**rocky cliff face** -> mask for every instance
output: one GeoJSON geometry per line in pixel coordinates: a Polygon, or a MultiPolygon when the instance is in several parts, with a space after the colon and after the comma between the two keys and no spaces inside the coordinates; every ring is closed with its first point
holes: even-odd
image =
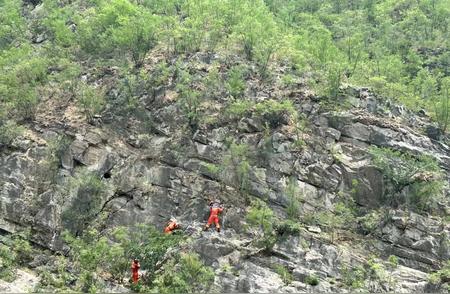
{"type": "MultiPolygon", "coordinates": [[[[71,179],[81,170],[89,170],[100,177],[106,191],[93,221],[101,229],[147,223],[161,228],[171,214],[192,228],[190,249],[198,252],[206,264],[213,267],[216,275],[213,290],[223,292],[300,292],[313,291],[336,292],[346,291],[358,278],[357,269],[362,267],[373,271],[374,278],[362,281],[367,290],[408,292],[440,290],[428,283],[427,274],[438,269],[450,258],[448,216],[448,191],[435,207],[433,214],[413,212],[400,205],[385,205],[383,201],[391,190],[381,170],[374,165],[368,151],[370,146],[387,147],[416,155],[426,154],[436,159],[444,171],[447,184],[450,178],[450,147],[435,139],[428,118],[410,112],[397,105],[384,102],[366,89],[345,88],[341,94],[347,106],[337,111],[327,108],[318,97],[308,93],[300,83],[291,90],[282,90],[270,85],[262,86],[249,79],[246,94],[249,100],[260,101],[290,97],[297,113],[303,114],[308,124],[301,133],[302,147],[297,147],[298,136],[288,119],[279,121],[274,127],[266,129],[267,117],[250,114],[238,119],[221,118],[226,101],[219,98],[210,100],[203,115],[220,118],[192,129],[175,100],[177,95],[173,82],[151,93],[139,93],[139,102],[144,118],[117,114],[111,108],[89,125],[69,101],[60,107],[43,107],[24,134],[2,149],[0,155],[0,229],[9,232],[31,227],[33,241],[52,250],[61,250],[63,246],[60,235],[67,226],[62,217],[74,201],[89,201],[89,190],[83,196],[69,188],[71,179]],[[271,252],[267,253],[254,246],[255,229],[246,228],[246,213],[249,199],[257,198],[265,200],[280,220],[287,219],[286,208],[290,204],[286,190],[290,178],[300,190],[301,202],[298,222],[302,224],[298,232],[278,238],[271,252]],[[351,230],[329,227],[306,221],[306,216],[326,212],[333,214],[337,203],[349,197],[353,199],[361,217],[375,213],[381,214],[370,231],[363,230],[358,217],[351,230]],[[223,166],[223,158],[230,155],[229,140],[249,146],[249,168],[244,189],[240,189],[239,173],[217,172],[211,166],[223,166]],[[226,206],[222,233],[199,231],[205,220],[206,203],[209,198],[219,198],[226,206]],[[51,142],[63,134],[68,140],[56,157],[56,168],[49,167],[51,142]],[[287,283],[277,269],[281,264],[292,277],[292,283],[287,283]],[[388,262],[388,256],[397,256],[399,265],[395,266],[388,262]]],[[[116,86],[120,78],[113,68],[108,68],[99,73],[86,73],[85,79],[108,88],[108,97],[114,102],[123,94],[116,86]]],[[[190,61],[190,70],[201,76],[209,69],[210,61],[200,56],[190,61]]]]}

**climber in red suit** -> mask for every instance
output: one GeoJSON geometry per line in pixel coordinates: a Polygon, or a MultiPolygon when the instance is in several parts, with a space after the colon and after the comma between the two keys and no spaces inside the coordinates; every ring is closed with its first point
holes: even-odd
{"type": "Polygon", "coordinates": [[[180,226],[177,222],[176,219],[172,218],[171,218],[167,225],[164,229],[164,233],[167,234],[172,234],[173,231],[180,228],[180,226]]]}
{"type": "Polygon", "coordinates": [[[136,259],[135,258],[132,262],[131,268],[132,272],[132,280],[135,285],[139,280],[139,273],[140,265],[138,260],[136,259]]]}
{"type": "Polygon", "coordinates": [[[219,219],[218,215],[223,211],[223,206],[218,203],[220,202],[217,201],[213,202],[212,200],[209,204],[210,208],[210,215],[206,225],[204,229],[205,231],[208,230],[212,223],[214,223],[216,227],[217,232],[220,232],[220,228],[219,219]]]}

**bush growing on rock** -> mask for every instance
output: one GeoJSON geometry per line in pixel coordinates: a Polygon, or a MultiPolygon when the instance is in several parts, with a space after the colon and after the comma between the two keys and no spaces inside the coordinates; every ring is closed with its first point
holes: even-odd
{"type": "Polygon", "coordinates": [[[105,55],[129,53],[136,67],[141,66],[147,52],[156,45],[158,39],[157,34],[159,27],[160,20],[158,16],[154,15],[142,6],[138,6],[126,0],[115,0],[113,1],[99,1],[97,5],[86,10],[84,12],[78,20],[78,34],[81,47],[87,54],[105,55]]]}
{"type": "MultiPolygon", "coordinates": [[[[175,247],[184,237],[180,235],[166,235],[157,230],[153,226],[141,225],[128,229],[118,228],[111,232],[107,232],[102,235],[95,229],[86,230],[82,236],[75,237],[67,231],[63,235],[64,240],[70,248],[70,258],[79,277],[76,283],[76,289],[85,292],[92,292],[101,291],[104,286],[102,276],[107,274],[117,281],[121,281],[129,275],[130,258],[139,258],[142,270],[146,270],[147,274],[141,278],[141,289],[147,290],[157,284],[159,291],[169,291],[170,285],[166,284],[166,270],[162,275],[160,269],[171,255],[166,255],[169,249],[175,247]]],[[[185,274],[176,278],[186,278],[188,274],[197,279],[198,283],[208,281],[209,277],[202,274],[195,276],[197,271],[201,271],[205,268],[199,266],[199,258],[191,256],[181,260],[187,268],[185,274]]],[[[62,278],[64,273],[58,273],[58,279],[62,278]]],[[[209,270],[205,269],[204,274],[209,275],[209,270]]],[[[167,269],[169,272],[174,269],[167,269]]],[[[188,280],[182,283],[187,284],[188,280]]]]}
{"type": "Polygon", "coordinates": [[[446,77],[448,78],[442,79],[439,93],[435,96],[431,98],[431,103],[433,106],[433,115],[436,121],[438,122],[439,126],[444,133],[446,132],[450,123],[450,77],[446,77]]]}
{"type": "Polygon", "coordinates": [[[0,279],[11,282],[15,280],[15,276],[16,268],[25,266],[32,260],[34,252],[30,242],[25,238],[29,238],[30,235],[28,231],[17,233],[7,236],[1,241],[6,244],[0,244],[0,279]]]}
{"type": "Polygon", "coordinates": [[[284,266],[280,265],[276,265],[275,268],[275,272],[278,274],[285,284],[286,285],[290,285],[288,284],[292,283],[293,279],[292,273],[284,266]]]}
{"type": "Polygon", "coordinates": [[[86,117],[89,122],[93,121],[94,116],[101,112],[105,105],[105,101],[104,94],[101,90],[94,87],[85,83],[80,83],[78,87],[77,96],[77,101],[86,116],[86,117]]]}
{"type": "Polygon", "coordinates": [[[428,279],[430,283],[435,284],[446,283],[450,283],[450,260],[447,260],[443,267],[439,270],[433,273],[429,274],[429,275],[428,279]]]}
{"type": "Polygon", "coordinates": [[[226,87],[230,96],[234,98],[240,98],[243,96],[245,89],[246,86],[244,78],[245,72],[244,68],[241,66],[234,66],[229,70],[228,74],[228,78],[226,82],[226,87]]]}
{"type": "Polygon", "coordinates": [[[344,284],[349,287],[353,289],[357,289],[362,288],[365,286],[366,275],[367,275],[366,271],[363,266],[348,267],[344,266],[346,267],[343,267],[341,273],[343,281],[344,284]]]}
{"type": "Polygon", "coordinates": [[[5,0],[0,3],[0,23],[2,23],[0,30],[0,51],[7,49],[14,45],[18,41],[25,37],[25,33],[26,25],[25,20],[21,14],[21,3],[17,1],[13,0],[5,0]]]}
{"type": "Polygon", "coordinates": [[[275,217],[272,210],[268,207],[266,203],[260,200],[253,200],[246,216],[247,221],[250,225],[258,228],[258,234],[260,235],[256,241],[257,244],[269,252],[272,249],[276,241],[276,238],[274,228],[275,217]]]}
{"type": "Polygon", "coordinates": [[[11,251],[11,249],[5,245],[1,244],[0,245],[0,279],[7,281],[13,281],[15,278],[15,270],[14,268],[16,260],[16,255],[14,251],[11,251]]]}
{"type": "Polygon", "coordinates": [[[11,120],[2,120],[1,115],[0,113],[0,149],[11,144],[13,140],[23,132],[24,128],[18,125],[13,121],[11,120]]]}
{"type": "Polygon", "coordinates": [[[179,72],[177,88],[179,95],[178,102],[191,127],[196,128],[198,124],[200,115],[200,106],[201,100],[200,93],[196,90],[192,90],[192,78],[188,71],[180,70],[179,72]]]}
{"type": "Polygon", "coordinates": [[[157,276],[153,282],[153,286],[151,290],[152,293],[199,293],[197,292],[208,290],[214,279],[214,271],[209,267],[205,266],[198,256],[198,255],[190,253],[181,253],[177,258],[170,260],[164,267],[163,273],[157,276]]]}
{"type": "Polygon", "coordinates": [[[396,151],[386,148],[373,148],[370,149],[375,165],[383,172],[385,180],[391,184],[392,190],[386,193],[385,201],[389,205],[397,206],[402,204],[419,211],[424,211],[433,209],[438,201],[442,199],[445,183],[441,178],[442,171],[434,158],[426,155],[422,155],[418,157],[396,151]],[[401,197],[405,194],[405,198],[401,197]]]}
{"type": "Polygon", "coordinates": [[[13,48],[5,52],[0,55],[0,63],[2,67],[0,71],[0,97],[3,97],[0,101],[2,108],[8,111],[10,117],[19,120],[33,120],[37,106],[40,100],[38,93],[39,87],[43,85],[47,80],[47,71],[49,60],[43,56],[39,56],[39,52],[33,53],[27,45],[20,48],[13,48]]]}
{"type": "Polygon", "coordinates": [[[298,219],[300,215],[300,194],[296,180],[294,178],[290,178],[285,192],[287,196],[288,200],[288,204],[286,210],[287,213],[290,220],[298,220],[298,219]]]}
{"type": "Polygon", "coordinates": [[[317,276],[313,275],[310,275],[305,278],[305,283],[310,285],[313,286],[317,286],[319,284],[319,280],[317,276]]]}
{"type": "Polygon", "coordinates": [[[250,147],[246,144],[237,144],[234,142],[232,142],[229,147],[227,154],[222,158],[222,172],[225,174],[231,174],[233,178],[233,183],[241,192],[245,193],[248,188],[249,182],[249,173],[251,168],[250,161],[250,147]]]}
{"type": "Polygon", "coordinates": [[[102,205],[105,199],[104,198],[107,187],[96,175],[87,171],[82,171],[72,179],[70,188],[68,193],[72,192],[74,196],[69,205],[62,214],[62,220],[64,227],[68,229],[72,233],[78,236],[82,234],[83,231],[89,224],[101,211],[102,205]]]}
{"type": "Polygon", "coordinates": [[[283,124],[289,123],[289,119],[293,118],[294,122],[296,122],[296,111],[291,100],[284,100],[280,101],[271,99],[257,103],[253,101],[243,100],[239,100],[232,102],[234,103],[229,104],[225,112],[231,119],[240,119],[244,117],[248,117],[252,115],[259,118],[263,119],[265,123],[273,129],[283,124]]]}

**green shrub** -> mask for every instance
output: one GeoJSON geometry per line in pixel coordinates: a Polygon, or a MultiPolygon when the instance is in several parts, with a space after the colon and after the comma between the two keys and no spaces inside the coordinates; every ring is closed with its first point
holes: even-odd
{"type": "Polygon", "coordinates": [[[300,214],[300,193],[298,187],[297,181],[293,178],[290,178],[285,192],[287,196],[288,200],[288,204],[286,209],[289,219],[293,220],[297,220],[299,218],[300,214]]]}
{"type": "Polygon", "coordinates": [[[74,197],[68,207],[62,212],[62,220],[64,227],[68,229],[72,233],[79,236],[89,224],[100,212],[104,201],[104,197],[107,190],[106,184],[102,182],[98,176],[87,171],[84,171],[79,173],[72,179],[68,193],[73,193],[74,197]]]}
{"type": "Polygon", "coordinates": [[[15,280],[15,269],[16,257],[16,253],[13,251],[8,247],[6,245],[0,244],[0,279],[11,282],[15,280]]]}
{"type": "Polygon", "coordinates": [[[431,101],[434,119],[438,122],[439,126],[444,133],[446,132],[450,123],[450,78],[448,77],[441,81],[441,84],[439,94],[433,97],[432,97],[431,101]]]}
{"type": "Polygon", "coordinates": [[[21,14],[21,3],[17,1],[11,0],[5,0],[0,2],[0,23],[2,24],[0,28],[0,51],[7,49],[19,42],[25,37],[25,32],[26,24],[24,19],[21,14]]]}
{"type": "Polygon", "coordinates": [[[179,97],[177,102],[179,103],[181,109],[187,118],[191,127],[197,127],[201,113],[200,112],[200,105],[201,101],[200,98],[200,93],[196,90],[192,90],[192,77],[188,71],[182,70],[178,70],[177,89],[179,93],[179,97]]]}
{"type": "Polygon", "coordinates": [[[163,273],[159,275],[155,278],[151,292],[158,293],[197,293],[203,291],[207,291],[214,279],[214,273],[212,269],[204,265],[198,256],[199,255],[188,253],[181,253],[176,259],[172,259],[169,263],[165,265],[163,273]]]}
{"type": "Polygon", "coordinates": [[[311,220],[310,221],[312,224],[319,225],[325,228],[329,232],[331,233],[331,243],[339,236],[339,229],[351,229],[356,222],[355,215],[353,209],[347,204],[343,202],[338,202],[335,206],[333,212],[329,211],[321,212],[316,213],[310,216],[311,220]]]}
{"type": "Polygon", "coordinates": [[[285,284],[286,285],[290,285],[288,284],[292,283],[293,279],[292,273],[290,273],[288,269],[284,266],[280,265],[276,265],[275,267],[275,271],[280,277],[285,284]]]}
{"type": "MultiPolygon", "coordinates": [[[[116,281],[123,281],[124,277],[129,277],[130,273],[129,267],[132,259],[137,258],[140,262],[142,270],[146,270],[147,274],[142,277],[141,282],[138,288],[142,290],[151,285],[156,281],[156,272],[161,266],[167,252],[170,248],[174,248],[184,237],[181,235],[167,235],[163,233],[151,226],[141,225],[126,229],[121,227],[109,232],[101,234],[95,229],[85,230],[82,236],[75,237],[67,231],[64,232],[63,237],[65,241],[70,248],[70,257],[78,278],[74,288],[84,292],[92,292],[101,291],[105,286],[101,277],[108,272],[116,281]]],[[[48,279],[49,283],[56,287],[56,284],[60,284],[62,288],[68,285],[70,278],[64,267],[64,270],[58,270],[57,279],[52,278],[48,279]]]]}
{"type": "Polygon", "coordinates": [[[444,283],[449,281],[450,279],[450,260],[447,260],[444,265],[441,269],[433,273],[429,274],[429,276],[428,278],[430,283],[435,284],[444,283]]]}
{"type": "Polygon", "coordinates": [[[51,272],[46,269],[38,269],[39,282],[33,291],[36,292],[52,292],[57,289],[57,290],[65,292],[69,292],[71,282],[75,280],[75,278],[72,273],[67,272],[68,263],[68,259],[63,256],[57,256],[56,260],[57,268],[51,272]]]}
{"type": "Polygon", "coordinates": [[[86,116],[87,120],[90,122],[92,122],[95,115],[99,114],[103,109],[105,105],[105,101],[103,92],[101,90],[89,85],[85,83],[80,83],[78,87],[77,96],[77,101],[86,116]]]}
{"type": "Polygon", "coordinates": [[[239,119],[246,116],[250,115],[252,111],[255,104],[254,102],[247,100],[237,100],[227,106],[225,113],[228,116],[233,119],[239,119]]]}
{"type": "Polygon", "coordinates": [[[355,267],[347,268],[349,267],[343,267],[341,272],[342,276],[343,283],[347,286],[352,288],[355,289],[363,288],[365,285],[366,275],[366,271],[363,266],[359,266],[355,267]]]}
{"type": "Polygon", "coordinates": [[[46,34],[54,43],[59,45],[63,47],[68,47],[72,46],[75,42],[76,35],[70,28],[67,24],[71,19],[73,17],[74,13],[70,6],[65,6],[61,7],[57,2],[48,0],[43,1],[43,7],[46,13],[45,17],[41,20],[46,30],[46,34]]]}
{"type": "MultiPolygon", "coordinates": [[[[139,225],[128,231],[124,229],[117,229],[114,233],[115,240],[123,247],[129,258],[138,258],[142,268],[148,269],[148,275],[145,280],[149,282],[153,281],[155,271],[158,270],[157,263],[162,260],[168,249],[174,247],[183,239],[182,235],[171,234],[171,235],[164,234],[152,226],[144,225],[139,225]]],[[[124,269],[127,270],[129,265],[126,262],[124,269]]],[[[120,269],[115,271],[120,272],[120,269]]]]}
{"type": "Polygon", "coordinates": [[[18,265],[22,266],[26,265],[31,261],[33,260],[34,254],[33,249],[29,241],[24,238],[23,236],[15,235],[14,237],[13,235],[13,240],[12,249],[14,250],[15,254],[15,261],[18,265]]]}
{"type": "Polygon", "coordinates": [[[371,280],[376,280],[382,282],[386,282],[388,278],[388,275],[383,264],[376,262],[376,258],[372,257],[368,260],[367,264],[369,268],[368,273],[369,276],[371,280]]]}
{"type": "Polygon", "coordinates": [[[38,88],[44,84],[47,80],[47,69],[49,61],[45,57],[34,54],[27,48],[21,49],[10,49],[8,52],[11,56],[6,55],[5,63],[0,72],[0,94],[2,106],[9,111],[9,116],[14,117],[20,120],[29,120],[33,119],[39,102],[38,88]]]}
{"type": "Polygon", "coordinates": [[[342,83],[343,70],[340,65],[332,65],[328,70],[326,74],[326,93],[329,97],[334,98],[338,97],[340,87],[342,83]]]}
{"type": "Polygon", "coordinates": [[[244,81],[245,69],[241,66],[235,66],[230,69],[228,73],[228,77],[226,83],[226,87],[228,91],[229,95],[235,98],[239,98],[243,96],[246,86],[245,79],[244,81]]]}
{"type": "Polygon", "coordinates": [[[256,239],[256,243],[263,248],[268,251],[272,249],[276,241],[274,226],[275,217],[272,210],[268,207],[266,203],[260,200],[253,200],[247,214],[246,219],[250,225],[258,228],[261,235],[260,237],[256,239]]]}
{"type": "Polygon", "coordinates": [[[78,18],[78,34],[81,47],[86,53],[93,54],[104,57],[117,53],[122,54],[129,53],[136,66],[141,66],[147,52],[157,44],[160,21],[160,17],[153,14],[145,8],[132,3],[127,0],[114,0],[107,2],[100,2],[99,6],[88,9],[78,18]]]}
{"type": "Polygon", "coordinates": [[[234,183],[241,192],[246,192],[248,188],[249,184],[249,174],[251,167],[249,159],[250,159],[250,150],[248,144],[237,144],[233,142],[230,144],[229,149],[227,153],[222,159],[222,167],[223,165],[222,173],[228,174],[232,174],[234,183]]]}
{"type": "Polygon", "coordinates": [[[283,221],[276,224],[276,230],[278,234],[282,236],[285,235],[299,235],[299,234],[301,230],[301,225],[297,222],[290,220],[285,220],[287,221],[283,221]]]}
{"type": "Polygon", "coordinates": [[[238,100],[228,105],[225,112],[230,118],[235,119],[240,119],[243,117],[250,116],[250,114],[254,114],[257,117],[261,117],[271,128],[275,128],[284,123],[288,123],[287,119],[295,117],[296,111],[292,103],[293,102],[289,100],[279,101],[270,99],[262,102],[258,103],[252,101],[244,100],[238,100]]]}
{"type": "Polygon", "coordinates": [[[418,157],[413,156],[407,153],[402,153],[385,148],[371,148],[370,150],[375,164],[383,173],[384,177],[393,188],[393,191],[387,195],[386,202],[391,205],[407,204],[410,207],[420,211],[428,210],[434,207],[438,201],[442,198],[445,183],[441,178],[441,170],[435,159],[429,156],[425,155],[418,157]],[[407,194],[406,203],[402,203],[402,199],[398,198],[405,187],[409,189],[407,194]]]}
{"type": "Polygon", "coordinates": [[[255,105],[255,113],[269,123],[270,127],[273,128],[277,127],[282,124],[287,122],[286,119],[292,117],[296,112],[294,107],[292,101],[288,100],[280,101],[269,99],[255,105]]]}
{"type": "Polygon", "coordinates": [[[159,17],[140,7],[130,16],[120,19],[119,22],[120,26],[112,31],[111,36],[114,46],[119,50],[126,52],[130,52],[135,65],[139,67],[142,65],[147,52],[157,44],[160,21],[159,17]]]}
{"type": "Polygon", "coordinates": [[[372,211],[369,213],[359,218],[358,220],[360,224],[363,231],[368,234],[372,233],[380,226],[383,215],[382,215],[381,211],[375,210],[377,211],[372,211]]]}
{"type": "Polygon", "coordinates": [[[310,275],[305,278],[305,283],[306,283],[312,286],[317,286],[319,284],[319,280],[317,276],[315,275],[310,275]]]}
{"type": "Polygon", "coordinates": [[[399,263],[398,258],[398,257],[394,255],[390,255],[388,258],[389,266],[390,264],[391,268],[397,268],[399,263]]]}
{"type": "Polygon", "coordinates": [[[24,128],[16,124],[14,121],[10,120],[2,121],[1,116],[0,119],[0,148],[1,150],[1,146],[7,146],[11,144],[13,140],[17,137],[23,132],[24,128]]]}

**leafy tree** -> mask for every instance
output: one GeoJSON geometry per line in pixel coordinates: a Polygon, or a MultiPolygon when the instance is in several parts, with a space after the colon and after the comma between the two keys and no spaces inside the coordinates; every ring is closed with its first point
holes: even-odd
{"type": "Polygon", "coordinates": [[[105,105],[105,101],[104,96],[102,91],[86,83],[80,83],[78,86],[77,97],[77,101],[83,110],[84,114],[85,114],[88,121],[92,122],[95,115],[100,113],[105,105]]]}
{"type": "Polygon", "coordinates": [[[179,75],[177,87],[180,96],[178,101],[180,106],[187,118],[190,126],[195,128],[198,124],[200,112],[200,93],[197,91],[192,89],[192,78],[188,71],[181,70],[179,75]]]}
{"type": "Polygon", "coordinates": [[[139,68],[143,63],[144,59],[148,51],[156,45],[158,41],[158,34],[160,23],[160,18],[151,14],[151,13],[140,8],[131,17],[123,18],[119,21],[120,26],[111,33],[111,37],[117,49],[119,49],[125,52],[130,52],[135,65],[139,68]]]}
{"type": "Polygon", "coordinates": [[[72,179],[68,193],[73,193],[74,196],[69,205],[62,214],[62,220],[64,227],[77,236],[81,235],[81,234],[95,218],[100,212],[104,199],[106,188],[105,183],[102,182],[96,175],[86,171],[83,171],[78,174],[72,179]]]}
{"type": "Polygon", "coordinates": [[[226,87],[230,95],[235,98],[241,98],[244,93],[246,86],[244,78],[245,73],[243,68],[240,66],[234,66],[229,70],[228,74],[228,78],[226,83],[226,87]]]}
{"type": "Polygon", "coordinates": [[[229,147],[228,153],[224,156],[222,160],[222,164],[223,168],[222,173],[226,175],[232,175],[234,183],[241,192],[247,191],[249,183],[249,174],[251,167],[249,160],[250,154],[249,146],[246,144],[237,144],[234,142],[232,142],[229,147]]]}
{"type": "Polygon", "coordinates": [[[147,52],[157,44],[160,22],[160,18],[143,7],[135,5],[127,0],[114,0],[112,1],[100,1],[100,5],[89,9],[84,12],[83,17],[78,19],[79,29],[79,39],[84,52],[97,54],[130,53],[136,67],[141,66],[147,52]]]}
{"type": "Polygon", "coordinates": [[[0,101],[6,109],[10,111],[10,116],[20,120],[29,120],[33,119],[39,100],[38,90],[47,80],[47,69],[49,61],[44,57],[32,53],[30,48],[15,48],[2,52],[3,61],[3,66],[0,72],[0,96],[2,97],[0,101]]]}
{"type": "Polygon", "coordinates": [[[433,110],[434,110],[433,114],[440,127],[443,132],[445,132],[450,124],[450,77],[447,77],[441,81],[440,89],[439,94],[432,98],[433,110]]]}
{"type": "Polygon", "coordinates": [[[173,259],[167,264],[165,265],[163,273],[156,277],[151,292],[158,293],[196,293],[207,290],[214,279],[214,273],[212,269],[205,266],[196,254],[181,253],[179,258],[173,259]]]}
{"type": "Polygon", "coordinates": [[[6,120],[3,115],[3,118],[1,112],[0,111],[0,149],[3,147],[10,145],[14,139],[22,133],[24,129],[20,126],[16,124],[13,120],[6,120]]]}
{"type": "Polygon", "coordinates": [[[44,0],[43,4],[46,14],[44,18],[42,19],[42,23],[46,29],[47,36],[51,38],[54,43],[63,47],[69,47],[75,44],[76,36],[68,24],[74,16],[74,11],[69,6],[65,6],[61,7],[56,1],[44,0]]]}
{"type": "Polygon", "coordinates": [[[420,211],[432,209],[442,196],[444,186],[444,182],[441,178],[441,170],[435,159],[425,155],[419,157],[415,157],[407,153],[402,153],[385,148],[373,148],[370,150],[375,164],[383,173],[385,179],[393,186],[393,191],[388,192],[387,199],[388,204],[395,205],[405,204],[420,211]],[[402,200],[400,194],[404,189],[408,189],[407,198],[402,200]]]}
{"type": "Polygon", "coordinates": [[[300,215],[300,201],[299,203],[300,193],[296,181],[294,178],[290,178],[285,192],[288,198],[288,205],[286,209],[288,216],[291,220],[298,220],[298,219],[300,215]]]}
{"type": "Polygon", "coordinates": [[[9,247],[5,245],[1,244],[0,245],[0,278],[3,280],[10,281],[10,282],[14,281],[15,277],[15,270],[14,268],[16,260],[16,256],[15,252],[11,251],[9,247]]]}
{"type": "Polygon", "coordinates": [[[268,251],[272,249],[276,241],[276,237],[274,229],[274,224],[275,218],[272,210],[268,207],[266,203],[260,200],[253,200],[250,208],[248,211],[246,218],[250,226],[257,227],[260,235],[256,240],[257,244],[258,244],[263,248],[268,251]]]}
{"type": "Polygon", "coordinates": [[[23,41],[25,36],[26,25],[24,20],[21,14],[21,2],[13,0],[4,0],[0,2],[0,23],[2,24],[0,28],[0,52],[5,49],[7,49],[16,44],[23,41]]]}

